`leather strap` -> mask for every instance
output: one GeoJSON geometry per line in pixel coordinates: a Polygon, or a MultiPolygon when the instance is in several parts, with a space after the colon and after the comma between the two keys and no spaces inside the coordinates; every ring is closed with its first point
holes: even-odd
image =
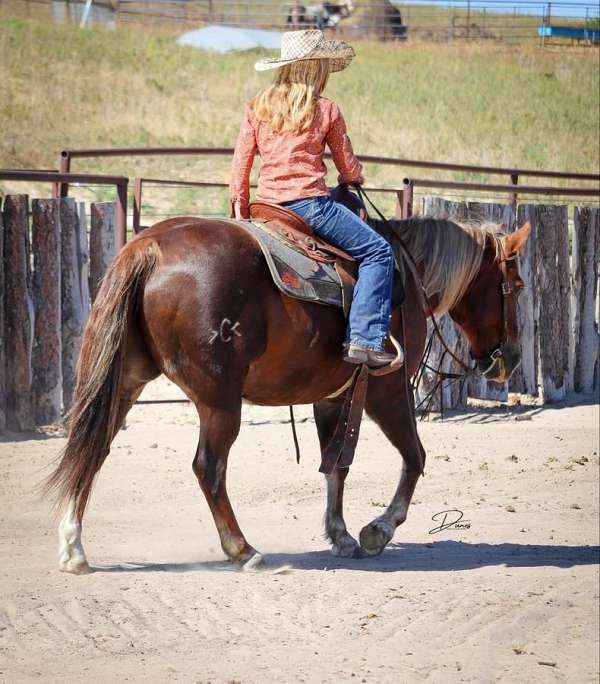
{"type": "Polygon", "coordinates": [[[352,463],[358,439],[363,410],[365,405],[369,373],[367,367],[364,363],[355,373],[353,383],[347,391],[334,433],[327,447],[323,450],[321,465],[318,472],[329,474],[337,467],[347,467],[352,463]]]}
{"type": "Polygon", "coordinates": [[[352,464],[358,440],[366,398],[368,386],[369,368],[363,363],[356,379],[349,411],[349,415],[340,457],[337,464],[338,468],[348,467],[352,464]]]}

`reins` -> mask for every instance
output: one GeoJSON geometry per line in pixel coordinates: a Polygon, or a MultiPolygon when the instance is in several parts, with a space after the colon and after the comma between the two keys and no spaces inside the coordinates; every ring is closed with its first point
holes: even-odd
{"type": "MultiPolygon", "coordinates": [[[[463,371],[461,374],[449,373],[444,373],[441,369],[441,363],[443,360],[443,355],[440,363],[440,367],[434,371],[438,376],[439,380],[434,389],[445,379],[462,379],[469,375],[473,374],[474,370],[465,364],[449,347],[442,334],[435,316],[434,309],[418,271],[417,265],[406,244],[400,236],[394,230],[390,222],[375,205],[359,184],[355,186],[360,198],[366,200],[382,221],[393,234],[402,250],[405,257],[411,265],[416,276],[418,285],[428,308],[428,316],[432,322],[434,333],[439,340],[444,350],[444,355],[447,354],[460,366],[463,371]]],[[[434,370],[425,363],[431,351],[433,336],[432,335],[420,363],[415,377],[419,376],[419,372],[423,373],[425,369],[434,370]]]]}

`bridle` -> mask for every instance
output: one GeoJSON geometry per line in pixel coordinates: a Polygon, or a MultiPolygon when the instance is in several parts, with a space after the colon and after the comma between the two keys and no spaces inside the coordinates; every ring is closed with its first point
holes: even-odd
{"type": "Polygon", "coordinates": [[[518,336],[518,296],[525,286],[519,274],[518,261],[518,254],[508,256],[505,251],[503,240],[505,234],[494,235],[498,256],[494,263],[499,262],[501,273],[501,283],[502,321],[503,329],[502,338],[497,346],[485,354],[477,356],[470,352],[471,357],[476,363],[479,371],[485,378],[497,367],[504,373],[505,365],[506,349],[511,339],[515,340],[518,336]]]}

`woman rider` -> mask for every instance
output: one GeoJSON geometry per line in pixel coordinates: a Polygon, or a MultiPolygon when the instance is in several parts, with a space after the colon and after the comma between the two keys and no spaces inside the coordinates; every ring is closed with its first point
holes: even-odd
{"type": "Polygon", "coordinates": [[[355,51],[343,41],[327,40],[318,29],[283,33],[280,57],[256,62],[256,70],[277,69],[273,83],[247,104],[233,156],[230,191],[233,214],[237,219],[248,219],[250,173],[256,153],[262,158],[256,199],[282,205],[306,219],[318,236],[352,255],[359,262],[358,277],[350,310],[343,358],[351,363],[381,366],[389,363],[396,357],[384,351],[384,343],[389,331],[394,263],[393,253],[389,243],[346,207],[332,200],[325,182],[326,170],[323,158],[326,144],[338,170],[340,183],[363,184],[362,166],[354,154],[343,117],[337,104],[321,95],[331,73],[347,68],[355,51]]]}

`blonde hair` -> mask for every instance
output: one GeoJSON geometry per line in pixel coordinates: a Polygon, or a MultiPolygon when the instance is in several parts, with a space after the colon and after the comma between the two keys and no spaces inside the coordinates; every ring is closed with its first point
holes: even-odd
{"type": "Polygon", "coordinates": [[[328,81],[330,70],[329,59],[312,59],[299,61],[280,67],[277,71],[273,83],[254,98],[251,105],[258,120],[269,124],[274,131],[297,133],[304,131],[310,126],[314,116],[315,106],[328,81]]]}
{"type": "Polygon", "coordinates": [[[434,313],[441,314],[453,308],[460,300],[480,270],[488,236],[491,238],[497,256],[497,227],[492,224],[460,224],[448,219],[420,218],[416,217],[401,221],[395,221],[393,225],[406,246],[416,264],[423,266],[422,282],[428,296],[439,295],[439,302],[434,313]]]}

